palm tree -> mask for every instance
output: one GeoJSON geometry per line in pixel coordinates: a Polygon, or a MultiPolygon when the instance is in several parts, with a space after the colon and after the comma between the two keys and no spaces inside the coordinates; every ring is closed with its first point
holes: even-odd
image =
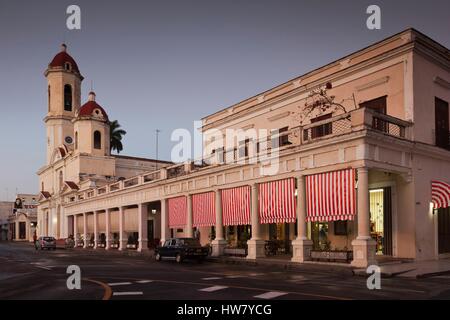
{"type": "Polygon", "coordinates": [[[123,137],[127,133],[125,130],[121,129],[121,126],[116,119],[115,121],[110,122],[110,151],[116,150],[118,154],[123,150],[123,148],[122,141],[121,141],[123,137]]]}

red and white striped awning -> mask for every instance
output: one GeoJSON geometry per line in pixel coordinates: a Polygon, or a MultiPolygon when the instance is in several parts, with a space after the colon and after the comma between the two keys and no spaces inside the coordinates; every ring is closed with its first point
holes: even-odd
{"type": "Polygon", "coordinates": [[[223,217],[223,225],[227,226],[232,225],[246,225],[251,224],[250,215],[250,186],[243,186],[234,188],[221,190],[222,207],[223,217]]]}
{"type": "Polygon", "coordinates": [[[186,225],[187,221],[187,199],[184,195],[180,197],[172,198],[168,199],[168,220],[169,228],[182,228],[186,225]]]}
{"type": "Polygon", "coordinates": [[[450,205],[450,184],[440,181],[432,181],[432,202],[434,206],[434,209],[445,208],[449,207],[450,205]]]}
{"type": "Polygon", "coordinates": [[[344,170],[307,176],[306,180],[307,198],[308,204],[307,221],[325,221],[348,220],[353,220],[356,214],[355,169],[347,169],[344,170]]]}
{"type": "Polygon", "coordinates": [[[206,192],[208,193],[196,194],[192,195],[193,224],[194,227],[204,227],[213,226],[216,224],[215,205],[215,192],[206,192]]]}
{"type": "Polygon", "coordinates": [[[294,178],[287,179],[263,183],[259,184],[259,214],[261,224],[278,223],[295,223],[296,219],[296,211],[295,182],[294,178]]]}

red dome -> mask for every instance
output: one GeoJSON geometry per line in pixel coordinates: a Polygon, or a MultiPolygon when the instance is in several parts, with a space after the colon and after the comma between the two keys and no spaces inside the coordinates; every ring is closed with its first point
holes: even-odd
{"type": "Polygon", "coordinates": [[[50,61],[49,67],[59,67],[64,68],[65,64],[66,63],[70,63],[72,70],[78,73],[80,73],[79,69],[76,62],[75,61],[66,51],[66,47],[64,44],[62,47],[62,51],[55,56],[51,62],[50,61]]]}
{"type": "Polygon", "coordinates": [[[78,113],[78,117],[95,117],[96,115],[96,111],[100,112],[105,120],[109,121],[108,115],[107,114],[105,110],[93,100],[86,102],[79,110],[78,113]]]}

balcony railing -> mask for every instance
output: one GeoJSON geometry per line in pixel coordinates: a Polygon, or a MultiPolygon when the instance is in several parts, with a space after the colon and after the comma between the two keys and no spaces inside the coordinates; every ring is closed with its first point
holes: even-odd
{"type": "MultiPolygon", "coordinates": [[[[361,108],[353,111],[314,123],[308,125],[295,127],[275,135],[264,137],[256,141],[249,140],[234,148],[228,150],[220,149],[213,153],[198,160],[174,165],[150,172],[97,188],[95,193],[91,190],[87,192],[80,191],[76,198],[71,198],[66,201],[71,203],[89,198],[114,192],[125,189],[166,179],[172,179],[187,175],[192,172],[208,169],[212,166],[232,164],[240,164],[244,161],[256,160],[254,163],[266,157],[271,157],[276,152],[281,153],[286,150],[351,133],[363,130],[371,130],[402,139],[411,139],[411,129],[413,123],[390,116],[378,113],[367,108],[361,108]]],[[[450,132],[447,139],[450,146],[450,132]]]]}

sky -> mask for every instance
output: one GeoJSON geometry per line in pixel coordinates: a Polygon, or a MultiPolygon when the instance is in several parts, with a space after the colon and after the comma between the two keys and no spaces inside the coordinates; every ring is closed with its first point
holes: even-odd
{"type": "Polygon", "coordinates": [[[128,133],[124,139],[124,155],[156,158],[156,129],[162,130],[159,137],[159,159],[170,159],[170,152],[175,143],[170,140],[171,132],[178,127],[193,130],[193,122],[215,112],[342,57],[410,27],[414,27],[450,49],[450,0],[406,1],[376,1],[224,0],[98,1],[70,0],[41,0],[37,1],[0,0],[0,200],[12,200],[16,193],[37,193],[39,188],[36,173],[46,162],[46,139],[43,119],[47,110],[47,85],[44,72],[49,62],[59,52],[62,41],[68,45],[68,52],[75,58],[83,76],[82,103],[86,102],[91,83],[97,95],[97,102],[107,110],[110,119],[117,119],[128,133]],[[74,3],[81,8],[81,30],[68,30],[66,26],[66,8],[74,3]],[[381,7],[381,30],[368,30],[366,9],[371,3],[381,7]]]}

